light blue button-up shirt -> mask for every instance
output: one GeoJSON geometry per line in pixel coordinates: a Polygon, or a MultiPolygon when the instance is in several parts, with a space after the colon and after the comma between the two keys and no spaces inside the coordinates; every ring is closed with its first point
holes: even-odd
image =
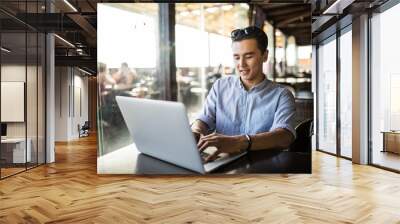
{"type": "Polygon", "coordinates": [[[283,128],[291,132],[295,136],[297,136],[293,127],[296,113],[294,96],[289,90],[265,78],[263,81],[247,91],[237,75],[233,75],[224,78],[218,79],[214,84],[209,93],[205,104],[201,113],[199,114],[198,119],[206,123],[211,130],[215,130],[218,133],[226,135],[236,135],[249,134],[253,135],[258,133],[271,131],[278,128],[283,128]]]}

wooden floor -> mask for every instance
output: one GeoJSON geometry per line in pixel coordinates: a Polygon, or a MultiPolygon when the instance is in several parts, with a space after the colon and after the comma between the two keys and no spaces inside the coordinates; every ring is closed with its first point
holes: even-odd
{"type": "Polygon", "coordinates": [[[398,154],[390,152],[383,152],[376,150],[378,151],[374,151],[373,158],[373,163],[378,165],[386,167],[397,170],[400,170],[400,154],[398,154]]]}
{"type": "Polygon", "coordinates": [[[3,168],[5,167],[1,168],[1,176],[2,178],[5,177],[21,172],[26,170],[25,167],[21,168],[3,168]]]}
{"type": "Polygon", "coordinates": [[[38,165],[36,164],[27,164],[27,165],[26,169],[24,164],[19,164],[18,167],[2,167],[1,170],[1,178],[5,178],[9,176],[14,175],[21,172],[26,171],[28,169],[32,169],[36,167],[38,165]]]}
{"type": "Polygon", "coordinates": [[[313,175],[263,175],[216,177],[139,177],[123,175],[102,176],[96,175],[96,139],[92,137],[67,144],[57,144],[56,157],[57,163],[39,167],[0,181],[0,223],[178,223],[374,223],[400,223],[400,175],[368,166],[352,165],[350,161],[336,158],[319,152],[313,153],[313,175]]]}

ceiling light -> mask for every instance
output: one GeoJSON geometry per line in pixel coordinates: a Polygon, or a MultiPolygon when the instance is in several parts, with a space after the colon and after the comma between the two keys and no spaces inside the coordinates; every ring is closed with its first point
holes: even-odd
{"type": "Polygon", "coordinates": [[[1,47],[1,51],[3,51],[7,53],[10,53],[12,51],[4,47],[1,47]]]}
{"type": "Polygon", "coordinates": [[[342,14],[344,9],[354,2],[356,0],[337,0],[325,10],[324,11],[322,14],[342,14]]]}
{"type": "Polygon", "coordinates": [[[77,49],[76,50],[76,51],[79,55],[83,55],[83,50],[79,48],[77,49]]]}
{"type": "Polygon", "coordinates": [[[65,39],[60,36],[56,34],[53,35],[68,45],[74,48],[75,48],[75,45],[74,45],[65,39]]]}
{"type": "Polygon", "coordinates": [[[69,0],[64,0],[64,1],[73,11],[78,12],[78,10],[69,2],[67,1],[69,0]]]}
{"type": "Polygon", "coordinates": [[[91,73],[78,67],[78,71],[79,70],[84,73],[88,75],[93,75],[91,73]]]}

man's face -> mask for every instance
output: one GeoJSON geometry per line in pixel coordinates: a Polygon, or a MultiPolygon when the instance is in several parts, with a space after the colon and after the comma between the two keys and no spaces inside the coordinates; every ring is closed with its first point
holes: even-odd
{"type": "Polygon", "coordinates": [[[242,80],[246,80],[250,81],[255,79],[262,74],[262,63],[266,61],[268,55],[267,50],[263,55],[260,50],[257,46],[257,41],[254,39],[244,39],[246,40],[236,41],[232,43],[232,48],[235,66],[238,72],[242,79],[242,80]]]}

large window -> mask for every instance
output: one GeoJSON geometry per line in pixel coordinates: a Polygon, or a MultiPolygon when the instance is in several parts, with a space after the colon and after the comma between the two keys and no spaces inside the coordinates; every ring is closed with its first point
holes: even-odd
{"type": "Polygon", "coordinates": [[[318,52],[318,84],[317,88],[318,100],[318,134],[317,132],[318,140],[318,149],[332,153],[336,153],[336,135],[337,131],[336,124],[336,99],[337,95],[336,86],[336,40],[334,35],[325,42],[319,45],[318,52]]]}
{"type": "Polygon", "coordinates": [[[275,48],[276,53],[275,57],[276,63],[275,67],[277,75],[278,76],[284,76],[286,71],[285,72],[286,66],[286,51],[287,39],[284,33],[283,33],[278,29],[277,28],[275,32],[276,40],[276,50],[275,48]]]}
{"type": "Polygon", "coordinates": [[[318,50],[318,122],[318,147],[320,150],[335,154],[337,154],[337,149],[340,148],[340,156],[348,158],[352,158],[352,68],[352,40],[351,25],[340,31],[341,35],[338,39],[335,34],[320,44],[318,50]],[[339,129],[340,136],[337,135],[338,132],[337,125],[338,116],[340,119],[339,129]],[[337,71],[337,63],[339,63],[340,71],[337,71]],[[339,61],[336,59],[339,51],[339,61]],[[339,93],[336,92],[339,84],[339,93]],[[341,105],[336,105],[338,100],[341,105]],[[339,74],[340,79],[336,80],[339,74]],[[340,138],[340,145],[337,145],[340,138]]]}
{"type": "Polygon", "coordinates": [[[400,89],[400,68],[398,59],[398,55],[400,51],[400,34],[396,28],[400,19],[400,3],[382,13],[373,15],[371,20],[372,30],[372,42],[371,57],[372,61],[371,86],[371,111],[372,163],[374,164],[398,170],[400,170],[400,105],[399,101],[400,89]]]}
{"type": "Polygon", "coordinates": [[[340,148],[341,156],[344,156],[350,158],[352,157],[352,38],[351,25],[345,29],[340,37],[340,102],[340,148]]]}
{"type": "Polygon", "coordinates": [[[287,69],[286,73],[293,74],[297,74],[298,72],[298,68],[297,63],[298,65],[298,60],[296,40],[294,36],[289,36],[287,40],[286,55],[286,63],[287,69]]]}
{"type": "Polygon", "coordinates": [[[106,4],[98,4],[98,28],[97,32],[98,50],[98,54],[99,110],[99,156],[106,154],[133,143],[127,128],[115,99],[118,95],[134,97],[158,99],[162,98],[164,84],[163,83],[157,68],[158,32],[158,4],[144,3],[116,3],[106,4]]]}
{"type": "Polygon", "coordinates": [[[273,80],[274,76],[274,58],[275,60],[274,52],[275,42],[274,44],[273,33],[274,29],[272,25],[267,20],[266,22],[265,20],[263,29],[266,34],[267,34],[268,40],[268,57],[267,61],[263,64],[263,70],[264,74],[266,74],[268,79],[271,80],[273,80]]]}

